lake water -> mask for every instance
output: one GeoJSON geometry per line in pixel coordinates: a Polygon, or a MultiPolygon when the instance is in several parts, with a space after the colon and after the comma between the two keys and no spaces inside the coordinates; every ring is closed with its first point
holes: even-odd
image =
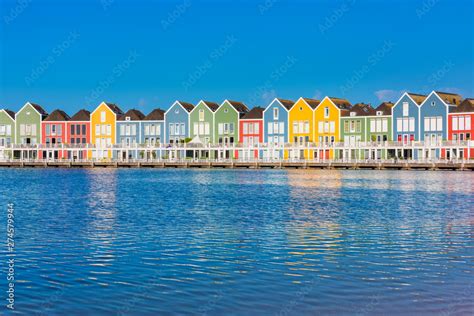
{"type": "MultiPolygon", "coordinates": [[[[0,233],[2,240],[6,240],[7,202],[14,202],[15,228],[15,311],[19,314],[70,315],[155,315],[172,313],[210,315],[314,315],[431,314],[460,315],[474,313],[474,279],[474,172],[254,170],[156,170],[94,169],[90,170],[58,169],[0,169],[0,197],[3,209],[0,233]]],[[[1,312],[6,311],[7,248],[2,245],[1,312]]]]}

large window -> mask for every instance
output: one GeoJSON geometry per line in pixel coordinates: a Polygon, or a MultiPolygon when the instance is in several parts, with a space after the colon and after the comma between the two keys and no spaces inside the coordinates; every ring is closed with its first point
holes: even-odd
{"type": "Polygon", "coordinates": [[[407,102],[403,102],[403,116],[408,116],[409,114],[409,103],[407,102]]]}

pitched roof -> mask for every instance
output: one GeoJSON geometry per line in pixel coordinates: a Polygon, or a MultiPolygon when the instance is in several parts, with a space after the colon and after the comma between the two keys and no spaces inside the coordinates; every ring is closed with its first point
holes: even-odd
{"type": "Polygon", "coordinates": [[[187,112],[191,112],[194,108],[194,105],[190,103],[179,101],[178,101],[187,112]]]}
{"type": "Polygon", "coordinates": [[[277,98],[278,101],[288,110],[290,110],[294,104],[296,102],[289,100],[288,100],[277,98]]]}
{"type": "Polygon", "coordinates": [[[382,102],[375,110],[375,114],[378,112],[382,112],[382,115],[391,115],[391,110],[394,105],[392,102],[382,102]]]}
{"type": "Polygon", "coordinates": [[[219,107],[219,105],[217,103],[208,101],[202,101],[211,111],[215,112],[219,107]]]}
{"type": "Polygon", "coordinates": [[[421,105],[427,97],[428,96],[424,95],[412,93],[407,92],[408,95],[419,105],[421,105]]]}
{"type": "Polygon", "coordinates": [[[242,119],[261,119],[263,118],[263,114],[264,108],[258,107],[254,107],[241,118],[242,119]]]}
{"type": "Polygon", "coordinates": [[[70,118],[68,114],[63,111],[59,109],[56,109],[48,116],[43,120],[46,121],[66,121],[70,120],[70,118]]]}
{"type": "Polygon", "coordinates": [[[157,109],[152,110],[149,114],[145,116],[143,120],[154,121],[159,121],[164,120],[164,115],[165,111],[161,109],[157,108],[157,109]]]}
{"type": "Polygon", "coordinates": [[[4,109],[5,112],[13,119],[15,119],[15,112],[8,109],[4,109]]]}
{"type": "Polygon", "coordinates": [[[134,109],[129,109],[125,114],[121,115],[116,119],[120,121],[125,121],[128,116],[130,121],[138,121],[143,120],[145,116],[141,111],[134,109]]]}
{"type": "Polygon", "coordinates": [[[81,109],[71,117],[70,121],[89,121],[91,112],[85,109],[81,109]]]}
{"type": "Polygon", "coordinates": [[[341,110],[349,110],[351,107],[351,103],[346,99],[339,98],[333,97],[329,97],[330,100],[341,110]]]}
{"type": "Polygon", "coordinates": [[[29,102],[29,104],[31,104],[40,114],[44,116],[48,116],[48,114],[40,105],[33,103],[29,102]]]}
{"type": "Polygon", "coordinates": [[[449,107],[449,112],[452,113],[459,113],[470,112],[474,112],[474,99],[471,98],[467,98],[459,105],[455,107],[449,107]]]}
{"type": "Polygon", "coordinates": [[[347,111],[343,111],[341,115],[342,116],[350,116],[351,113],[354,112],[356,116],[368,116],[375,115],[375,111],[370,104],[358,103],[353,106],[347,111]]]}
{"type": "Polygon", "coordinates": [[[247,113],[249,110],[248,108],[244,103],[236,101],[227,100],[227,102],[233,106],[235,110],[241,114],[247,113]]]}
{"type": "Polygon", "coordinates": [[[319,100],[307,98],[303,98],[303,99],[313,110],[322,102],[319,100]]]}
{"type": "Polygon", "coordinates": [[[462,96],[461,96],[458,94],[457,94],[442,92],[435,91],[435,92],[446,104],[455,105],[460,105],[462,101],[462,96]]]}
{"type": "Polygon", "coordinates": [[[120,115],[124,114],[122,110],[115,104],[106,102],[103,103],[106,104],[115,114],[120,115]]]}

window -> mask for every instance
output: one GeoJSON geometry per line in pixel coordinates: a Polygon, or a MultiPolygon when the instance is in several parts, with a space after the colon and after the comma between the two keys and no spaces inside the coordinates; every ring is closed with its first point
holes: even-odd
{"type": "Polygon", "coordinates": [[[325,107],[324,110],[324,117],[327,118],[329,117],[329,107],[325,107]]]}
{"type": "Polygon", "coordinates": [[[349,123],[348,121],[344,121],[344,132],[347,133],[349,132],[349,123]]]}
{"type": "Polygon", "coordinates": [[[206,135],[210,135],[210,126],[208,122],[207,121],[204,125],[204,134],[206,135]]]}
{"type": "Polygon", "coordinates": [[[382,116],[383,114],[383,112],[381,111],[377,111],[376,114],[378,116],[382,116]]]}
{"type": "Polygon", "coordinates": [[[254,132],[255,134],[259,134],[259,125],[261,124],[257,123],[254,123],[254,132]]]}
{"type": "Polygon", "coordinates": [[[458,130],[458,117],[454,116],[452,120],[453,120],[452,122],[453,128],[452,126],[453,130],[458,130]]]}
{"type": "Polygon", "coordinates": [[[435,106],[436,104],[435,100],[434,102],[433,100],[431,103],[431,106],[435,106]]]}
{"type": "Polygon", "coordinates": [[[330,131],[329,122],[324,122],[324,132],[327,133],[330,131]]]}
{"type": "Polygon", "coordinates": [[[103,124],[106,120],[106,113],[107,112],[103,111],[101,113],[101,121],[103,124]]]}
{"type": "Polygon", "coordinates": [[[82,124],[82,135],[86,135],[86,124],[82,124]]]}
{"type": "Polygon", "coordinates": [[[279,129],[278,129],[281,134],[285,132],[284,124],[283,122],[279,122],[278,127],[279,125],[279,129]]]}
{"type": "Polygon", "coordinates": [[[413,118],[409,118],[409,130],[410,132],[414,132],[415,130],[415,119],[413,118]]]}
{"type": "Polygon", "coordinates": [[[71,125],[70,127],[70,131],[71,135],[75,135],[75,125],[71,125]]]}
{"type": "Polygon", "coordinates": [[[183,123],[180,124],[181,128],[181,135],[185,135],[185,124],[183,123]]]}
{"type": "Polygon", "coordinates": [[[279,123],[275,122],[273,124],[273,132],[276,134],[282,133],[280,131],[280,129],[278,126],[278,124],[279,123]]]}
{"type": "Polygon", "coordinates": [[[199,121],[204,121],[204,111],[205,110],[201,109],[199,111],[199,121]]]}
{"type": "Polygon", "coordinates": [[[401,118],[397,118],[397,130],[398,132],[402,132],[403,130],[403,120],[401,118]]]}
{"type": "Polygon", "coordinates": [[[179,114],[179,109],[175,109],[174,113],[175,111],[175,114],[179,114]]]}
{"type": "Polygon", "coordinates": [[[409,114],[409,103],[407,102],[403,102],[403,116],[408,116],[409,114]]]}
{"type": "Polygon", "coordinates": [[[175,132],[174,128],[174,124],[172,123],[170,123],[169,126],[170,135],[174,135],[174,130],[175,132]]]}
{"type": "Polygon", "coordinates": [[[330,133],[335,133],[335,122],[333,121],[332,120],[329,124],[330,128],[330,133]]]}
{"type": "Polygon", "coordinates": [[[50,124],[46,124],[45,127],[45,132],[46,136],[50,136],[51,133],[50,130],[51,129],[50,124]]]}
{"type": "Polygon", "coordinates": [[[464,124],[465,122],[464,117],[460,116],[462,117],[459,117],[459,130],[464,130],[465,128],[465,124],[464,124]]]}
{"type": "Polygon", "coordinates": [[[309,123],[310,122],[306,121],[304,123],[304,133],[309,133],[310,127],[309,123]]]}
{"type": "Polygon", "coordinates": [[[442,117],[438,117],[436,118],[437,124],[436,122],[437,127],[437,131],[443,131],[443,122],[442,117]]]}
{"type": "Polygon", "coordinates": [[[273,134],[273,123],[269,122],[267,126],[268,126],[268,134],[273,134]]]}
{"type": "Polygon", "coordinates": [[[294,121],[296,122],[293,122],[293,133],[298,133],[298,122],[294,121]]]}
{"type": "Polygon", "coordinates": [[[274,108],[273,111],[273,116],[274,120],[278,120],[279,118],[279,110],[278,108],[274,108]]]}
{"type": "Polygon", "coordinates": [[[95,126],[95,135],[98,136],[100,135],[100,126],[101,125],[97,124],[95,126]]]}
{"type": "Polygon", "coordinates": [[[304,123],[303,121],[299,121],[298,124],[299,126],[298,127],[299,133],[304,133],[304,123]]]}
{"type": "Polygon", "coordinates": [[[350,112],[350,116],[352,117],[356,116],[356,113],[354,112],[350,112]]]}
{"type": "Polygon", "coordinates": [[[174,135],[180,135],[180,124],[176,123],[175,126],[175,131],[174,135]]]}
{"type": "Polygon", "coordinates": [[[101,125],[101,135],[106,135],[106,125],[101,125]]]}
{"type": "Polygon", "coordinates": [[[246,134],[248,133],[248,123],[243,123],[243,133],[246,134]]]}
{"type": "Polygon", "coordinates": [[[149,135],[150,133],[150,126],[151,125],[147,124],[144,126],[144,133],[145,135],[149,135]]]}
{"type": "Polygon", "coordinates": [[[382,132],[388,132],[388,121],[385,117],[383,120],[382,118],[382,132]]]}
{"type": "Polygon", "coordinates": [[[426,131],[430,131],[430,119],[429,117],[425,117],[424,120],[424,130],[426,131]]]}
{"type": "Polygon", "coordinates": [[[318,121],[318,131],[319,133],[323,133],[323,125],[324,123],[320,121],[319,123],[318,121]]]}
{"type": "Polygon", "coordinates": [[[229,133],[232,134],[234,133],[234,123],[229,123],[229,133]]]}
{"type": "Polygon", "coordinates": [[[110,136],[111,136],[111,126],[109,123],[107,126],[106,124],[107,135],[110,136]]]}
{"type": "Polygon", "coordinates": [[[471,128],[471,116],[466,116],[465,119],[465,128],[466,130],[470,130],[471,128]]]}

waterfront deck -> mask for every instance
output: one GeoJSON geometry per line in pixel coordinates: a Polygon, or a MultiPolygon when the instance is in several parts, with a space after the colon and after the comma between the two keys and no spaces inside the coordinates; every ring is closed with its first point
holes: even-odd
{"type": "Polygon", "coordinates": [[[388,160],[380,161],[303,161],[291,161],[287,160],[275,161],[251,161],[229,160],[157,160],[153,161],[149,160],[117,161],[38,161],[31,160],[27,161],[12,160],[10,161],[0,161],[0,167],[7,168],[210,168],[233,169],[320,169],[361,170],[365,169],[372,170],[447,170],[474,171],[474,161],[392,161],[388,160]]]}

